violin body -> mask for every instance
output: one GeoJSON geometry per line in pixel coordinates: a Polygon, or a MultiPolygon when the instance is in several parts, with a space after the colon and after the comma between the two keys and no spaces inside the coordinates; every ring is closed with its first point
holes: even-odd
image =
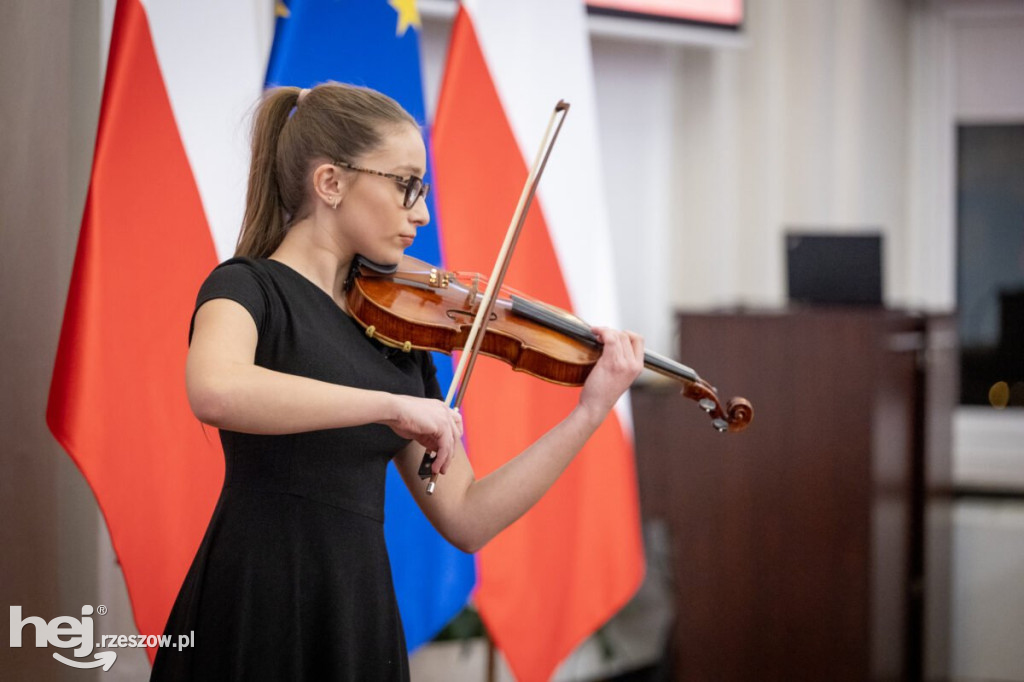
{"type": "MultiPolygon", "coordinates": [[[[406,255],[394,274],[380,273],[364,262],[359,265],[359,272],[351,281],[347,294],[348,311],[367,331],[368,335],[387,345],[408,350],[413,348],[451,353],[464,348],[486,283],[479,275],[444,271],[406,255]]],[[[553,383],[578,387],[583,384],[600,355],[600,349],[583,341],[561,334],[513,313],[512,296],[521,296],[504,286],[492,311],[480,349],[480,353],[506,362],[514,369],[553,383]]]]}
{"type": "MultiPolygon", "coordinates": [[[[449,353],[464,349],[487,284],[486,279],[477,274],[446,271],[406,255],[397,267],[383,267],[361,260],[353,264],[345,295],[349,312],[366,330],[367,335],[387,345],[409,351],[414,348],[449,353]]],[[[508,287],[500,287],[478,352],[507,363],[514,369],[553,383],[569,386],[582,386],[600,356],[602,348],[587,323],[570,313],[530,298],[508,287]]],[[[713,426],[720,431],[740,431],[752,420],[753,412],[749,402],[735,397],[723,408],[714,389],[690,368],[655,353],[645,352],[645,366],[663,375],[684,382],[683,394],[697,402],[711,416],[713,426]]]]}

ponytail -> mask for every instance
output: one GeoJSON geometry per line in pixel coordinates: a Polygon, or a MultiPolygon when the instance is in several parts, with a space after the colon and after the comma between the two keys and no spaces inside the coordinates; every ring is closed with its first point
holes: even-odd
{"type": "Polygon", "coordinates": [[[312,208],[312,186],[310,174],[316,162],[352,161],[380,146],[387,128],[409,123],[418,128],[417,122],[393,99],[371,89],[337,83],[325,83],[308,90],[291,87],[278,87],[266,92],[255,113],[252,134],[251,161],[244,219],[235,254],[240,257],[266,258],[277,249],[291,224],[307,216],[312,208]]]}
{"type": "Polygon", "coordinates": [[[252,258],[263,258],[269,256],[281,242],[285,233],[287,208],[283,205],[277,170],[277,149],[281,133],[298,101],[300,92],[298,88],[286,87],[268,91],[256,112],[252,133],[251,158],[245,213],[235,255],[252,258]]]}

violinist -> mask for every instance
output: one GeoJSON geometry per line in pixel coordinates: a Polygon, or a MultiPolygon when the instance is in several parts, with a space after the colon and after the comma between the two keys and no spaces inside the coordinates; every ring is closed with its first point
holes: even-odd
{"type": "Polygon", "coordinates": [[[194,634],[195,648],[158,650],[152,680],[406,680],[409,676],[406,648],[391,579],[382,523],[386,465],[392,458],[427,518],[455,547],[473,553],[524,513],[548,490],[644,367],[643,340],[634,333],[594,329],[603,349],[572,410],[561,422],[495,472],[477,481],[462,445],[462,418],[444,404],[430,355],[424,351],[387,353],[348,313],[344,288],[357,253],[376,263],[397,263],[428,220],[425,146],[416,121],[391,98],[366,88],[330,83],[307,90],[280,88],[268,91],[255,112],[245,217],[235,257],[217,267],[200,287],[192,324],[186,372],[188,399],[197,418],[219,430],[227,465],[224,486],[209,527],[169,616],[167,634],[194,634]],[[428,496],[417,474],[425,449],[436,453],[430,469],[441,476],[435,493],[428,496]]]}

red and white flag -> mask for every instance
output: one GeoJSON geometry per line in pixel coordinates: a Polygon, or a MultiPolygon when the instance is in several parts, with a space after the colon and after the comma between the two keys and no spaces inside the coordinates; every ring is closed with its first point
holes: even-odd
{"type": "MultiPolygon", "coordinates": [[[[506,284],[541,300],[573,312],[594,324],[616,326],[617,316],[612,255],[598,151],[592,67],[583,3],[579,0],[536,0],[517,2],[464,0],[456,17],[434,129],[434,150],[443,248],[450,269],[489,274],[553,107],[562,98],[572,105],[512,259],[506,284]]],[[[487,628],[519,681],[549,680],[561,660],[627,602],[641,582],[644,567],[632,439],[626,410],[615,410],[539,505],[480,551],[476,602],[487,628]]],[[[464,404],[468,450],[478,475],[485,475],[523,449],[572,410],[579,391],[545,383],[483,358],[478,364],[464,404]]]]}
{"type": "Polygon", "coordinates": [[[223,460],[216,431],[204,429],[188,408],[183,376],[189,321],[198,287],[220,258],[228,256],[241,219],[247,159],[243,115],[261,91],[266,55],[257,42],[259,13],[234,1],[119,0],[116,9],[91,177],[46,414],[50,429],[86,477],[102,510],[125,577],[139,632],[159,634],[207,524],[223,479],[223,460]],[[215,241],[228,251],[218,258],[215,241]]]}

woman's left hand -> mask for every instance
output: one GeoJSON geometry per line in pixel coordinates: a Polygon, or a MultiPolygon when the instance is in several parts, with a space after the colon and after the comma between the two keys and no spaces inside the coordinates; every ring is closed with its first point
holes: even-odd
{"type": "Polygon", "coordinates": [[[603,417],[614,405],[619,398],[630,386],[644,369],[644,342],[642,337],[632,332],[615,330],[608,328],[596,328],[592,330],[603,345],[602,354],[585,382],[579,401],[581,407],[603,417]]]}

